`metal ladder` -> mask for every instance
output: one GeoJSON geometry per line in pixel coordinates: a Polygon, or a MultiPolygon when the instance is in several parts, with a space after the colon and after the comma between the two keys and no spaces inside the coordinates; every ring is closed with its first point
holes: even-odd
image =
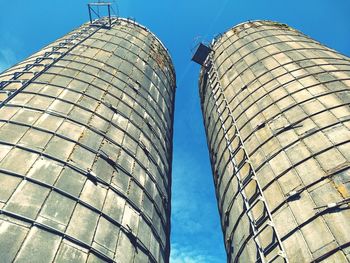
{"type": "Polygon", "coordinates": [[[59,42],[55,45],[51,47],[51,51],[47,51],[41,56],[36,58],[34,62],[26,64],[22,70],[12,73],[12,77],[10,79],[1,81],[0,84],[0,93],[8,95],[0,103],[0,108],[2,107],[10,100],[19,93],[32,82],[45,72],[58,61],[76,47],[94,34],[100,29],[106,26],[109,21],[104,21],[106,19],[102,18],[94,21],[92,24],[85,25],[77,32],[73,33],[68,37],[59,42]],[[18,87],[14,89],[6,89],[11,83],[19,83],[18,87]],[[32,77],[28,79],[23,79],[24,75],[29,73],[32,74],[32,77]],[[33,70],[39,67],[43,68],[38,71],[33,70]],[[44,63],[49,60],[51,62],[44,63]]]}
{"type": "MultiPolygon", "coordinates": [[[[222,113],[219,109],[218,101],[213,89],[211,90],[215,103],[217,111],[224,134],[227,146],[230,153],[230,160],[234,167],[235,172],[234,176],[237,177],[239,184],[239,191],[243,199],[245,207],[245,214],[247,215],[253,236],[252,237],[257,248],[259,255],[258,262],[272,262],[279,259],[283,262],[289,262],[275,226],[274,225],[271,213],[263,194],[263,192],[253,167],[251,164],[247,150],[244,147],[244,143],[242,139],[235,119],[229,106],[218,78],[218,74],[213,62],[212,53],[209,56],[210,67],[206,74],[208,74],[208,79],[211,87],[214,87],[217,82],[218,88],[225,104],[225,109],[227,109],[232,120],[232,122],[235,127],[235,138],[239,138],[239,144],[238,149],[232,149],[231,140],[228,136],[224,123],[224,121],[221,115],[222,113]],[[272,230],[274,242],[265,247],[261,245],[259,238],[262,234],[262,233],[269,228],[272,230]],[[248,199],[245,189],[253,180],[256,185],[256,192],[248,199]],[[253,209],[259,204],[263,204],[262,216],[255,219],[253,213],[253,209]],[[242,163],[237,164],[234,158],[238,151],[241,149],[244,151],[244,157],[242,163]],[[250,166],[249,173],[246,178],[241,178],[240,173],[240,169],[246,164],[250,166]],[[268,255],[278,246],[278,252],[268,258],[268,255]]],[[[234,262],[238,262],[240,254],[237,254],[234,262]]],[[[232,246],[232,242],[230,242],[230,246],[232,246]]]]}

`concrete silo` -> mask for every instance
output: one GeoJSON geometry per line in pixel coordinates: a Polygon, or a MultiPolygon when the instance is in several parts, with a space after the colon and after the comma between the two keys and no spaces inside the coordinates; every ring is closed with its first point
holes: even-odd
{"type": "Polygon", "coordinates": [[[218,204],[224,236],[228,262],[350,262],[350,256],[350,108],[350,59],[308,37],[284,24],[267,21],[255,21],[237,25],[215,39],[210,46],[200,45],[193,59],[202,65],[200,77],[200,97],[218,204]]]}
{"type": "Polygon", "coordinates": [[[148,29],[128,19],[114,18],[110,21],[104,18],[83,25],[0,75],[0,262],[169,262],[169,252],[172,139],[175,81],[175,74],[169,54],[163,45],[148,29]]]}

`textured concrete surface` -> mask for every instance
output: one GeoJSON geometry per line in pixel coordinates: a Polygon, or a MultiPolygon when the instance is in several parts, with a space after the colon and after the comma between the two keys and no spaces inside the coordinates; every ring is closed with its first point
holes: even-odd
{"type": "Polygon", "coordinates": [[[320,262],[350,262],[350,168],[350,59],[328,48],[286,25],[268,21],[255,21],[241,24],[220,35],[211,45],[212,50],[201,70],[200,85],[200,95],[218,202],[229,262],[320,262]]]}
{"type": "Polygon", "coordinates": [[[159,40],[145,28],[131,21],[123,19],[113,19],[111,27],[103,25],[105,20],[95,21],[94,25],[86,24],[58,40],[0,75],[1,97],[0,114],[0,262],[169,262],[169,252],[171,175],[173,111],[175,86],[175,75],[169,54],[159,40]]]}

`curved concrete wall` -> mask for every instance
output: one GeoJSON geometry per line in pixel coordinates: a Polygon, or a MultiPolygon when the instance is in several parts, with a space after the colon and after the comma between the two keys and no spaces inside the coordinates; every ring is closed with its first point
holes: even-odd
{"type": "Polygon", "coordinates": [[[124,19],[113,19],[111,28],[106,24],[108,20],[100,19],[92,25],[86,24],[58,40],[0,75],[0,210],[0,262],[169,262],[169,252],[171,175],[173,113],[175,86],[175,74],[170,57],[163,45],[150,31],[135,22],[124,19]]]}
{"type": "Polygon", "coordinates": [[[268,21],[255,21],[241,24],[231,29],[216,39],[211,46],[211,51],[201,72],[200,93],[204,120],[224,238],[229,262],[308,262],[312,261],[339,262],[350,262],[350,129],[350,59],[324,46],[286,25],[268,21]]]}

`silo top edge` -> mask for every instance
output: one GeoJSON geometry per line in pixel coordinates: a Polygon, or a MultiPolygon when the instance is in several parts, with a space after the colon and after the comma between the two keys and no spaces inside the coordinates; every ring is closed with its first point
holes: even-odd
{"type": "Polygon", "coordinates": [[[246,25],[256,24],[257,23],[261,23],[267,25],[272,25],[276,26],[290,29],[295,30],[284,23],[270,20],[247,20],[249,21],[242,22],[230,28],[223,33],[218,34],[212,41],[211,46],[212,47],[214,48],[221,40],[224,35],[225,37],[225,35],[233,30],[237,29],[246,25]]]}
{"type": "MultiPolygon", "coordinates": [[[[233,30],[237,30],[238,28],[243,27],[242,30],[249,28],[244,26],[248,25],[252,25],[257,26],[256,24],[260,23],[265,25],[269,25],[273,26],[282,27],[286,29],[297,31],[295,29],[291,27],[284,23],[279,22],[270,20],[250,20],[248,21],[242,22],[230,28],[223,33],[221,33],[214,38],[209,46],[213,51],[211,52],[215,52],[216,46],[219,45],[223,37],[233,30]]],[[[201,82],[202,78],[206,71],[204,66],[201,67],[199,82],[201,82]]],[[[240,31],[235,32],[239,34],[240,31]]]]}
{"type": "Polygon", "coordinates": [[[134,20],[127,18],[115,17],[117,18],[113,18],[117,21],[121,21],[135,25],[149,33],[157,40],[162,47],[166,53],[170,63],[169,63],[170,65],[175,79],[176,74],[175,69],[173,65],[172,56],[171,58],[170,52],[166,47],[164,44],[151,30],[139,23],[134,20]]]}
{"type": "MultiPolygon", "coordinates": [[[[176,74],[172,59],[170,52],[166,47],[162,41],[149,29],[141,24],[137,22],[133,19],[129,18],[118,17],[112,16],[111,19],[112,24],[116,22],[120,22],[121,21],[138,27],[142,29],[153,36],[154,38],[161,46],[165,52],[166,53],[166,57],[168,58],[172,73],[174,77],[175,84],[173,85],[176,85],[176,74]]],[[[103,19],[108,19],[108,17],[102,17],[91,21],[94,22],[103,19]]],[[[86,22],[85,24],[90,24],[90,22],[86,22]]]]}

